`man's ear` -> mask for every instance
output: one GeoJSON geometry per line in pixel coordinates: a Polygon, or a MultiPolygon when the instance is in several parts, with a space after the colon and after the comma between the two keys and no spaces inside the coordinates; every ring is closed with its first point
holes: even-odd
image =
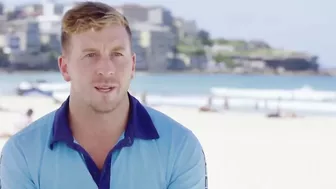
{"type": "Polygon", "coordinates": [[[67,58],[63,55],[60,55],[58,58],[58,66],[61,73],[65,81],[68,82],[71,80],[68,70],[68,62],[67,58]]]}
{"type": "Polygon", "coordinates": [[[136,55],[134,52],[132,55],[132,70],[131,79],[133,79],[135,75],[136,63],[136,55]]]}

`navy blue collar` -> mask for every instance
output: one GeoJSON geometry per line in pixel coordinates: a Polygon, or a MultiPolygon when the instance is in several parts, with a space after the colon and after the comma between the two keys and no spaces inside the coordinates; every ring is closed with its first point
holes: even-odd
{"type": "MultiPolygon", "coordinates": [[[[125,133],[125,137],[129,137],[132,141],[136,138],[147,140],[158,139],[159,135],[150,116],[144,106],[142,106],[140,102],[135,98],[132,95],[128,94],[130,102],[130,108],[128,121],[125,133]]],[[[65,142],[66,144],[70,144],[74,142],[74,139],[69,124],[69,96],[67,99],[55,113],[53,125],[51,138],[49,146],[52,150],[54,144],[57,142],[65,142]]]]}

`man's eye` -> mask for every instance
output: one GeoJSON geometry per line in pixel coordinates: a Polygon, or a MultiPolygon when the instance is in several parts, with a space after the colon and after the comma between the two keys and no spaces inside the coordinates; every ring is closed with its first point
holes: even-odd
{"type": "Polygon", "coordinates": [[[96,53],[90,53],[86,55],[86,57],[90,57],[91,58],[96,56],[96,53]]]}
{"type": "Polygon", "coordinates": [[[123,56],[123,54],[116,52],[111,55],[115,56],[123,56]]]}

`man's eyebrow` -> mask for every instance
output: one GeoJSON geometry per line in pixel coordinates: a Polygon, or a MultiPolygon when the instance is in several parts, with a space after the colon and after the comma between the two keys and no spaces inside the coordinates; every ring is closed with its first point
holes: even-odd
{"type": "Polygon", "coordinates": [[[83,52],[88,52],[99,51],[97,49],[93,48],[86,48],[81,51],[83,52]]]}
{"type": "Polygon", "coordinates": [[[117,46],[113,48],[112,47],[112,51],[121,51],[125,50],[125,48],[121,46],[117,46]]]}
{"type": "MultiPolygon", "coordinates": [[[[98,49],[92,48],[85,48],[84,50],[83,48],[81,52],[91,52],[100,51],[98,49]]],[[[118,46],[114,47],[110,50],[113,51],[124,51],[125,49],[126,48],[121,46],[118,46]]]]}

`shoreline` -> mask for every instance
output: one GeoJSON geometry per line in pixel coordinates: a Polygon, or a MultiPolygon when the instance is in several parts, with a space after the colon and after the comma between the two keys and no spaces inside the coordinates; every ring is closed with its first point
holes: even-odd
{"type": "MultiPolygon", "coordinates": [[[[194,105],[173,104],[161,103],[147,103],[149,107],[161,109],[174,109],[178,110],[180,109],[193,111],[205,114],[214,114],[223,116],[228,115],[240,115],[244,117],[247,116],[254,116],[277,120],[278,119],[289,119],[320,118],[327,119],[335,117],[335,113],[331,112],[320,112],[300,111],[296,110],[280,109],[281,114],[295,114],[297,117],[278,117],[273,118],[266,117],[270,114],[274,114],[277,112],[277,108],[261,109],[253,109],[253,107],[248,108],[248,107],[243,108],[235,107],[230,107],[230,109],[226,109],[223,107],[215,105],[211,108],[206,108],[205,112],[202,108],[207,107],[206,103],[198,105],[200,106],[194,105]]],[[[24,104],[26,108],[33,107],[37,105],[34,103],[44,103],[48,104],[48,107],[54,109],[60,106],[64,102],[56,102],[57,100],[50,97],[44,96],[22,96],[7,94],[0,94],[0,113],[2,108],[9,108],[13,113],[23,111],[25,107],[18,105],[12,105],[15,104],[24,104]]],[[[137,94],[131,94],[136,98],[141,102],[141,97],[137,94]]]]}
{"type": "MultiPolygon", "coordinates": [[[[265,111],[254,111],[252,110],[244,111],[232,109],[228,110],[222,109],[217,110],[219,111],[201,111],[199,107],[192,107],[176,105],[169,105],[165,104],[161,105],[157,104],[147,105],[150,107],[165,112],[171,113],[175,115],[175,112],[182,112],[180,111],[192,112],[201,115],[210,116],[231,117],[242,118],[240,117],[249,118],[254,118],[270,120],[297,120],[318,119],[335,120],[336,122],[336,118],[334,115],[316,114],[303,115],[298,117],[289,117],[269,118],[265,114],[274,112],[273,110],[265,111]]],[[[4,95],[0,95],[0,113],[12,113],[16,114],[25,112],[27,108],[32,108],[37,110],[37,117],[38,117],[56,109],[61,106],[62,102],[56,102],[52,99],[47,97],[39,96],[26,96],[4,95]],[[5,110],[8,109],[8,111],[5,110]]]]}
{"type": "MultiPolygon", "coordinates": [[[[280,76],[278,77],[287,76],[296,76],[300,77],[301,76],[322,77],[336,77],[336,72],[328,74],[329,73],[321,73],[301,72],[286,72],[278,74],[271,72],[266,72],[262,73],[258,72],[244,73],[238,73],[227,71],[200,71],[196,70],[180,71],[172,71],[168,70],[163,72],[156,72],[144,71],[140,70],[135,72],[138,74],[159,75],[230,75],[251,76],[280,76]]],[[[2,73],[9,74],[26,73],[30,74],[39,73],[57,73],[60,71],[56,70],[19,70],[7,71],[3,69],[0,69],[0,74],[2,73]]]]}

